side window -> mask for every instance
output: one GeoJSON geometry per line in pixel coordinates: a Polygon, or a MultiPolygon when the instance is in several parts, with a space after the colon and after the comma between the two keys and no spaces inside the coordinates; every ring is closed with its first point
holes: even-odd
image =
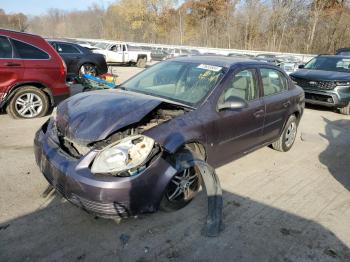
{"type": "Polygon", "coordinates": [[[13,51],[12,48],[11,44],[7,37],[1,36],[0,37],[0,59],[3,58],[12,58],[13,51]]]}
{"type": "Polygon", "coordinates": [[[43,51],[31,45],[27,44],[23,42],[12,39],[12,41],[20,58],[25,59],[49,59],[49,55],[43,51]]]}
{"type": "Polygon", "coordinates": [[[223,97],[223,101],[221,102],[226,102],[231,97],[239,97],[247,101],[251,101],[258,98],[259,96],[256,72],[254,69],[248,69],[246,70],[240,71],[240,72],[236,74],[230,82],[228,87],[224,92],[223,97]]]}
{"type": "Polygon", "coordinates": [[[68,44],[60,43],[55,44],[57,45],[57,50],[59,53],[70,54],[80,54],[80,52],[75,46],[68,44]]]}
{"type": "Polygon", "coordinates": [[[279,93],[283,91],[288,89],[288,84],[287,80],[282,73],[276,70],[272,69],[266,69],[260,69],[263,85],[264,95],[267,96],[279,93]]]}

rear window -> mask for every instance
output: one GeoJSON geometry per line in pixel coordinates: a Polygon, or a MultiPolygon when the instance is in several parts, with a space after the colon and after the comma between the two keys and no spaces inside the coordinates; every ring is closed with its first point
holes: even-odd
{"type": "Polygon", "coordinates": [[[1,36],[0,37],[0,58],[12,58],[13,51],[12,48],[11,44],[8,39],[7,37],[1,36]]]}
{"type": "Polygon", "coordinates": [[[17,52],[19,56],[19,58],[26,59],[49,59],[49,55],[45,52],[34,46],[23,42],[12,39],[12,41],[17,52]]]}
{"type": "Polygon", "coordinates": [[[56,47],[58,52],[60,53],[67,54],[80,54],[80,51],[74,46],[70,44],[60,43],[56,43],[56,47]]]}

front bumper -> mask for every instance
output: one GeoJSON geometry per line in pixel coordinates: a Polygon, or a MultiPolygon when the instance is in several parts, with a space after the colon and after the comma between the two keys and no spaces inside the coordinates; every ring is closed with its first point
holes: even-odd
{"type": "MultiPolygon", "coordinates": [[[[154,212],[157,211],[164,191],[170,180],[176,172],[172,166],[159,155],[143,172],[131,177],[117,177],[101,175],[95,175],[90,172],[90,167],[92,162],[97,154],[97,151],[91,151],[85,156],[80,159],[72,157],[62,150],[52,137],[50,132],[45,132],[46,127],[39,130],[36,134],[34,142],[35,158],[40,169],[49,183],[70,202],[82,208],[88,212],[101,217],[126,217],[140,213],[154,212]]],[[[49,130],[51,123],[49,123],[46,130],[49,130]]]]}
{"type": "Polygon", "coordinates": [[[308,89],[304,88],[305,96],[305,102],[311,104],[321,105],[323,106],[340,108],[348,105],[350,101],[350,90],[348,87],[342,88],[343,87],[338,87],[333,90],[326,90],[328,91],[320,90],[308,89]]]}

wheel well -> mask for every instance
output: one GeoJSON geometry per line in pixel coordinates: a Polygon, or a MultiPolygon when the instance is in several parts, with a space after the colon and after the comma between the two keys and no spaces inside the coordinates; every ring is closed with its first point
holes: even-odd
{"type": "Polygon", "coordinates": [[[139,54],[141,55],[138,55],[137,60],[141,59],[146,58],[147,61],[147,55],[143,54],[139,54]]]}
{"type": "Polygon", "coordinates": [[[194,151],[199,153],[200,155],[204,157],[204,160],[208,159],[207,158],[206,150],[203,144],[202,144],[198,142],[188,142],[179,147],[179,149],[177,151],[182,149],[186,147],[189,148],[194,151]]]}
{"type": "Polygon", "coordinates": [[[53,105],[53,97],[51,92],[49,88],[42,84],[37,82],[25,82],[27,83],[22,83],[15,86],[11,88],[6,99],[6,101],[4,105],[7,106],[8,103],[12,97],[16,92],[16,91],[22,87],[29,86],[35,87],[43,91],[50,101],[50,104],[53,105]]]}
{"type": "Polygon", "coordinates": [[[293,113],[297,119],[298,123],[299,123],[301,115],[302,114],[298,111],[296,111],[293,113]]]}

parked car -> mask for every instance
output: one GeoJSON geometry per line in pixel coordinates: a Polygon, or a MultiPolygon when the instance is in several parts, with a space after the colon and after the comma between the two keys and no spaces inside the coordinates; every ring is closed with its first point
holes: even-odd
{"type": "Polygon", "coordinates": [[[287,75],[278,67],[251,60],[244,61],[225,57],[211,56],[176,57],[156,64],[120,85],[118,90],[97,91],[79,94],[68,99],[57,108],[57,115],[46,122],[35,135],[35,154],[37,163],[47,180],[52,185],[71,202],[89,212],[101,216],[127,216],[139,213],[156,211],[160,207],[166,210],[176,210],[188,204],[195,196],[199,190],[201,178],[191,159],[201,159],[216,167],[264,146],[272,144],[273,149],[285,152],[291,149],[296,138],[297,128],[304,109],[304,91],[299,87],[295,86],[287,75]]]}
{"type": "Polygon", "coordinates": [[[189,50],[190,54],[193,55],[201,55],[201,54],[198,50],[194,49],[189,50]]]}
{"type": "Polygon", "coordinates": [[[254,56],[248,54],[242,53],[230,53],[226,56],[240,58],[253,58],[254,56]]]}
{"type": "Polygon", "coordinates": [[[6,109],[7,113],[14,118],[31,118],[40,117],[46,115],[51,107],[56,105],[69,96],[69,89],[66,83],[66,66],[64,62],[52,46],[39,36],[30,34],[0,29],[0,109],[6,109]]]}
{"type": "Polygon", "coordinates": [[[288,75],[294,72],[298,69],[299,65],[303,64],[301,60],[296,57],[292,56],[277,56],[276,58],[278,59],[280,63],[279,65],[288,75]]]}
{"type": "Polygon", "coordinates": [[[281,62],[276,56],[277,55],[269,54],[259,54],[257,55],[252,59],[254,59],[260,61],[262,61],[278,66],[282,63],[281,62]]]}
{"type": "Polygon", "coordinates": [[[326,55],[321,55],[312,59],[305,65],[301,65],[299,70],[291,74],[290,75],[293,81],[304,89],[307,103],[321,105],[339,109],[342,114],[350,115],[350,58],[346,56],[326,55]]]}
{"type": "Polygon", "coordinates": [[[95,53],[99,53],[104,55],[107,63],[114,64],[135,64],[139,67],[144,68],[146,65],[146,63],[151,61],[151,52],[143,50],[139,47],[130,45],[126,43],[120,42],[110,42],[106,43],[102,42],[95,45],[94,49],[92,51],[95,53]]]}
{"type": "Polygon", "coordinates": [[[341,48],[336,50],[336,55],[349,56],[350,56],[350,48],[341,48]]]}
{"type": "Polygon", "coordinates": [[[73,43],[56,40],[47,40],[55,49],[63,59],[67,67],[67,76],[69,79],[86,74],[96,76],[104,74],[108,72],[108,68],[105,59],[103,55],[94,53],[87,48],[73,43]]]}
{"type": "Polygon", "coordinates": [[[160,61],[165,60],[171,58],[171,55],[167,52],[165,50],[159,49],[153,49],[151,52],[151,54],[152,60],[156,61],[160,61]]]}

